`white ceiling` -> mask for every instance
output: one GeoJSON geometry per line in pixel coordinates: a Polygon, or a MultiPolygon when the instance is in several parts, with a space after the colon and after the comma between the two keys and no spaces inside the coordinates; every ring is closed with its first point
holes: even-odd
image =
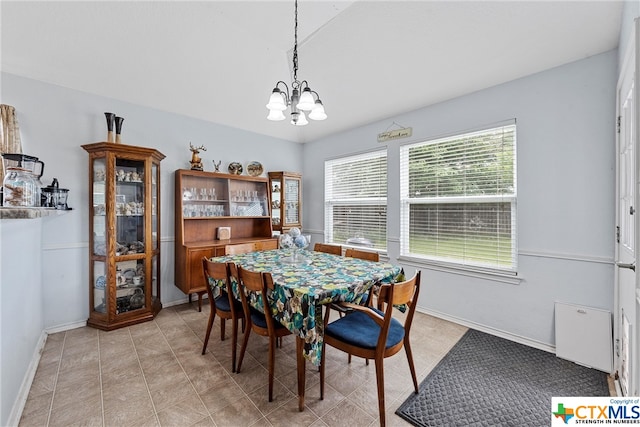
{"type": "Polygon", "coordinates": [[[299,80],[306,80],[321,97],[329,119],[302,127],[266,120],[266,103],[276,80],[292,81],[291,51],[293,46],[293,1],[112,1],[106,2],[1,1],[1,67],[2,71],[279,138],[304,142],[416,109],[606,51],[617,47],[622,11],[621,1],[355,1],[299,0],[299,80]]]}

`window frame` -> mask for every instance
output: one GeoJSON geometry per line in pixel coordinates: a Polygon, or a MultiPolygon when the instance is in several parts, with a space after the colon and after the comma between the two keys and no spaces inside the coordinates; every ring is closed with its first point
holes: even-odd
{"type": "Polygon", "coordinates": [[[517,132],[516,119],[451,134],[408,143],[401,145],[399,150],[400,190],[400,248],[399,259],[415,264],[432,266],[439,270],[478,273],[486,273],[496,276],[503,276],[507,282],[515,283],[508,278],[517,276],[518,266],[517,210],[517,132]],[[456,139],[460,139],[476,134],[489,133],[508,128],[512,128],[513,136],[512,159],[512,180],[513,189],[512,193],[485,195],[468,195],[425,197],[409,197],[410,175],[409,177],[410,164],[409,153],[412,148],[435,144],[446,144],[456,139]],[[458,260],[448,257],[410,252],[410,234],[411,206],[416,205],[423,205],[452,204],[505,203],[510,203],[510,223],[511,261],[509,265],[502,267],[498,265],[472,261],[463,258],[458,260]]]}
{"type": "Polygon", "coordinates": [[[359,153],[354,153],[325,160],[324,165],[324,243],[339,244],[344,247],[350,247],[364,249],[381,253],[386,253],[388,244],[388,229],[387,218],[389,209],[388,202],[388,150],[386,147],[359,153]],[[337,206],[369,206],[373,207],[378,206],[382,207],[385,211],[384,221],[380,222],[384,227],[384,246],[372,246],[349,244],[344,241],[335,241],[334,236],[334,221],[333,208],[337,206]],[[329,169],[339,165],[344,165],[359,162],[368,159],[374,159],[384,165],[384,174],[385,178],[380,177],[380,189],[384,189],[384,197],[372,197],[362,198],[358,197],[338,198],[333,197],[332,189],[334,186],[334,182],[329,183],[330,174],[329,169]]]}

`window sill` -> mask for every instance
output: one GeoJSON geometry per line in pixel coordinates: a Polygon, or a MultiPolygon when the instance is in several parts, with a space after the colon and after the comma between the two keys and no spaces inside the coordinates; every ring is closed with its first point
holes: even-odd
{"type": "Polygon", "coordinates": [[[419,258],[404,256],[399,256],[398,261],[404,264],[419,268],[421,268],[448,273],[462,275],[494,282],[500,282],[515,285],[519,285],[524,279],[514,274],[503,272],[474,269],[470,267],[459,266],[451,264],[439,263],[419,258]]]}

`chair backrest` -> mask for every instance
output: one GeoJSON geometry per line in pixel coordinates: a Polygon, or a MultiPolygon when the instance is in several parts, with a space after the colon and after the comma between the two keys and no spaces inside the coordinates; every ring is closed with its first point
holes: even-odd
{"type": "Polygon", "coordinates": [[[405,307],[405,323],[404,321],[405,334],[409,333],[416,307],[420,288],[421,272],[419,269],[413,277],[405,281],[392,284],[383,284],[380,288],[378,293],[377,306],[378,310],[385,311],[385,320],[389,319],[389,323],[394,306],[405,307]]]}
{"type": "Polygon", "coordinates": [[[242,254],[255,251],[255,244],[252,242],[248,243],[230,244],[225,246],[225,255],[231,255],[242,254]]]}
{"type": "Polygon", "coordinates": [[[213,287],[218,285],[214,282],[224,281],[225,286],[223,290],[226,291],[230,299],[230,305],[233,312],[234,310],[232,285],[231,282],[231,266],[235,267],[234,263],[225,263],[213,262],[204,256],[202,259],[204,279],[207,286],[207,291],[211,306],[215,305],[215,300],[213,292],[213,287]]]}
{"type": "Polygon", "coordinates": [[[332,254],[338,255],[342,255],[342,246],[338,245],[330,244],[319,243],[315,243],[314,247],[314,251],[332,254]]]}
{"type": "Polygon", "coordinates": [[[347,248],[345,252],[345,257],[351,257],[370,261],[379,262],[379,255],[377,252],[367,251],[360,250],[352,248],[347,248]]]}
{"type": "Polygon", "coordinates": [[[266,290],[270,287],[269,285],[272,281],[269,273],[261,272],[257,272],[245,269],[241,266],[237,266],[240,289],[240,294],[242,301],[243,308],[246,318],[250,320],[251,308],[252,306],[249,300],[253,301],[252,294],[261,296],[265,318],[269,331],[275,330],[275,321],[272,317],[266,290]]]}

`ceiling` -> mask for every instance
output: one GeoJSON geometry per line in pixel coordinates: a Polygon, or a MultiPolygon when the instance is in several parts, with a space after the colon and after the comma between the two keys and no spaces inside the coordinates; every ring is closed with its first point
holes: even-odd
{"type": "Polygon", "coordinates": [[[359,1],[300,0],[298,34],[299,80],[307,80],[323,101],[329,119],[297,128],[288,123],[266,121],[268,97],[278,79],[291,83],[294,11],[293,1],[85,1],[1,1],[1,67],[3,71],[87,92],[292,141],[305,142],[410,111],[616,48],[621,24],[622,1],[359,1]]]}

